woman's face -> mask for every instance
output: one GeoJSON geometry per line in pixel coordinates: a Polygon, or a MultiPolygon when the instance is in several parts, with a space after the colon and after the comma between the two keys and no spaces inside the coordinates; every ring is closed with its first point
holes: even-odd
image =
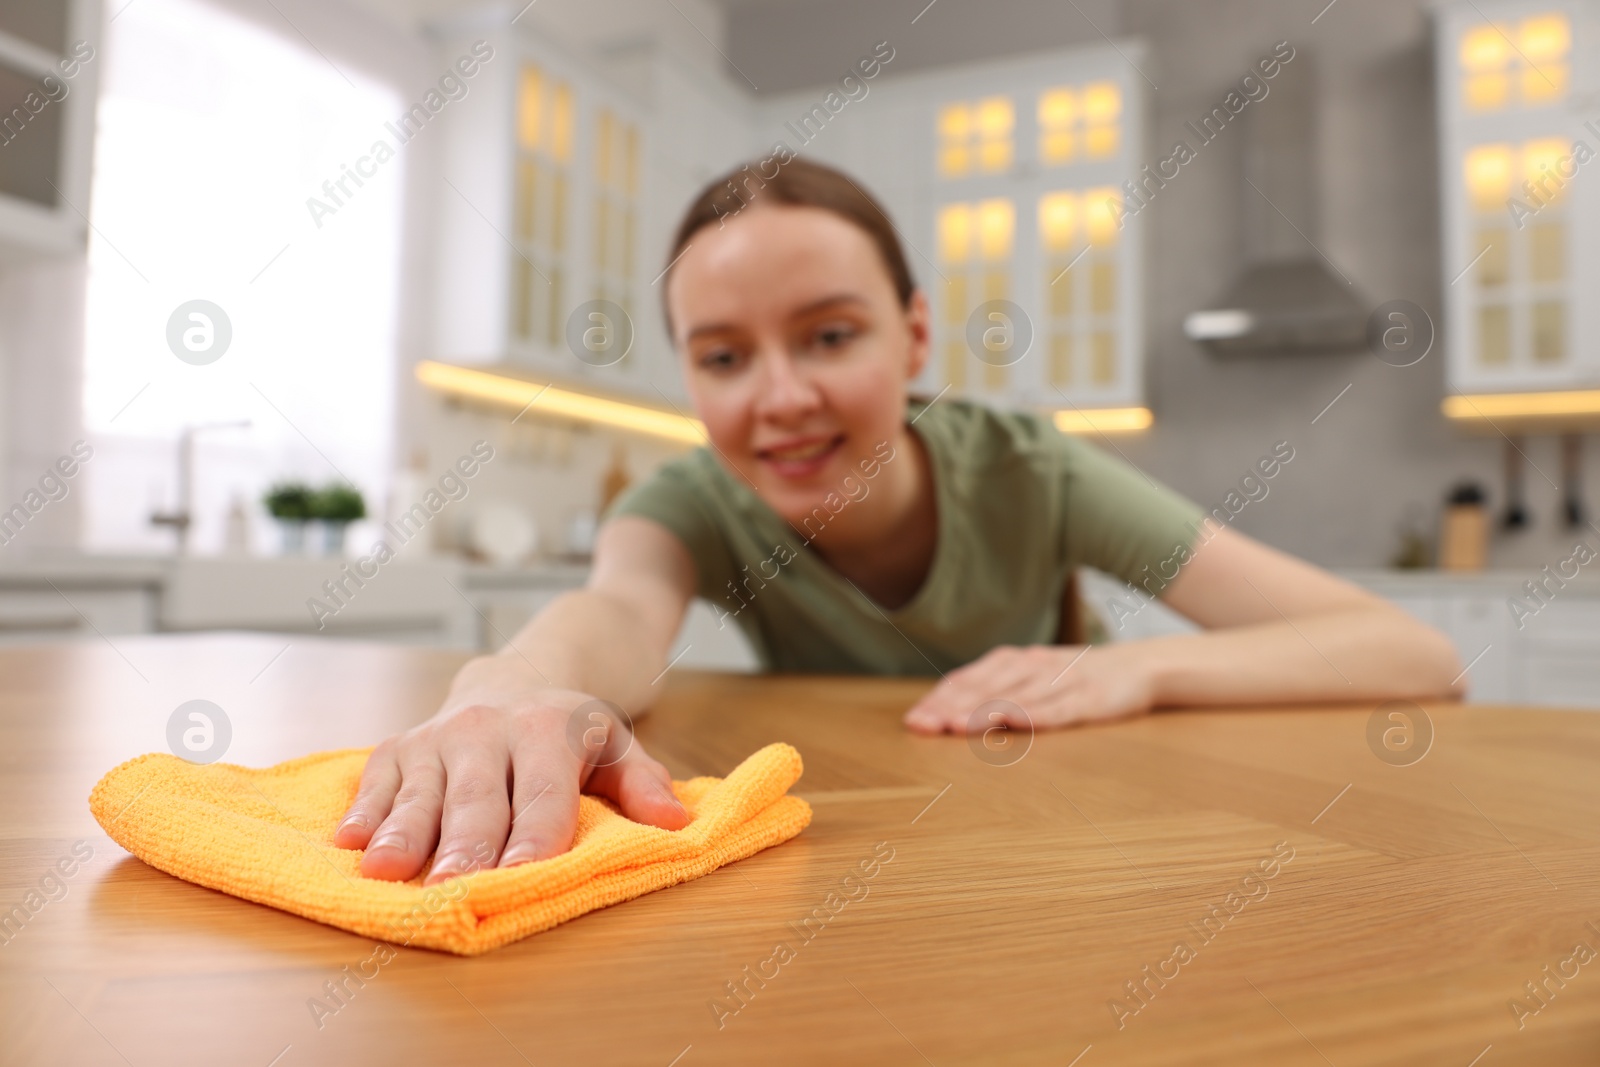
{"type": "Polygon", "coordinates": [[[669,275],[667,300],[690,394],[716,453],[782,517],[796,525],[833,492],[847,498],[862,481],[863,466],[884,459],[879,447],[901,441],[907,383],[922,369],[928,353],[928,311],[920,290],[909,309],[901,306],[886,266],[868,234],[835,213],[820,208],[756,204],[723,224],[699,230],[669,275]]]}

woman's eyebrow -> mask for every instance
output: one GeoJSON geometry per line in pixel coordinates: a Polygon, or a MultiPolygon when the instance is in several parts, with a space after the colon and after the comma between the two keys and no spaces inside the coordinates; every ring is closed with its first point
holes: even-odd
{"type": "Polygon", "coordinates": [[[738,328],[734,323],[712,323],[694,327],[685,336],[685,341],[691,341],[700,336],[711,334],[723,334],[736,332],[738,328]]]}
{"type": "MultiPolygon", "coordinates": [[[[866,305],[867,301],[862,297],[853,293],[845,292],[825,296],[791,312],[788,317],[792,319],[814,314],[844,304],[866,305]]],[[[711,334],[722,334],[737,331],[739,327],[733,323],[705,323],[692,329],[685,335],[685,341],[690,341],[701,336],[711,334]]]]}
{"type": "Polygon", "coordinates": [[[791,318],[812,314],[840,304],[867,304],[866,300],[857,294],[846,292],[829,295],[804,306],[792,313],[791,318]]]}

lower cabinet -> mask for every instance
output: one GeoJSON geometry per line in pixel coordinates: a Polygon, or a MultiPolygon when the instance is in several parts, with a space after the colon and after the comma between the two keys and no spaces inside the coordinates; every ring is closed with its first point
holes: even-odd
{"type": "MultiPolygon", "coordinates": [[[[587,575],[583,568],[573,566],[534,572],[473,569],[466,578],[466,588],[475,616],[476,649],[492,652],[504,646],[530,619],[563,593],[582,587],[587,575]]],[[[754,652],[735,624],[720,624],[708,603],[697,599],[692,603],[668,658],[674,667],[749,672],[759,668],[754,652]]]]}
{"type": "MultiPolygon", "coordinates": [[[[108,638],[156,632],[237,631],[310,634],[325,637],[491,651],[499,649],[542,609],[565,592],[583,587],[588,567],[560,562],[505,570],[437,558],[395,564],[358,584],[344,569],[351,561],[289,558],[190,558],[139,566],[136,578],[89,565],[0,574],[0,645],[108,638]],[[336,593],[326,590],[328,581],[344,583],[336,593]]],[[[756,656],[735,624],[720,624],[708,603],[694,601],[668,658],[677,667],[737,671],[757,670],[756,656]]]]}
{"type": "MultiPolygon", "coordinates": [[[[1349,571],[1340,575],[1387,599],[1450,637],[1464,666],[1469,666],[1467,700],[1477,703],[1510,703],[1600,710],[1600,583],[1570,582],[1542,603],[1524,598],[1524,575],[1509,571],[1460,576],[1435,572],[1349,571]],[[1512,601],[1522,600],[1526,610],[1513,610],[1512,601]]],[[[1122,581],[1085,568],[1080,577],[1084,598],[1105,622],[1111,640],[1128,640],[1197,630],[1194,625],[1160,603],[1135,597],[1122,581]]]]}
{"type": "Polygon", "coordinates": [[[46,585],[43,589],[10,587],[0,589],[0,644],[36,643],[96,636],[112,637],[150,632],[154,625],[156,594],[154,587],[135,586],[123,588],[86,588],[58,583],[58,589],[46,585]]]}
{"type": "MultiPolygon", "coordinates": [[[[0,581],[0,645],[123,636],[163,630],[233,629],[321,633],[341,637],[441,645],[483,651],[498,650],[550,601],[585,584],[587,567],[563,564],[506,570],[453,563],[402,567],[348,601],[320,632],[306,612],[306,595],[318,592],[321,573],[312,562],[281,562],[275,567],[246,562],[187,561],[181,566],[133,580],[90,580],[72,572],[9,576],[0,581]]],[[[1498,572],[1471,576],[1423,572],[1352,571],[1341,574],[1448,634],[1469,674],[1468,701],[1600,709],[1600,582],[1570,582],[1541,603],[1524,597],[1524,575],[1498,572]]],[[[1080,572],[1081,596],[1102,620],[1110,641],[1122,641],[1195,631],[1199,628],[1160,603],[1135,594],[1122,581],[1086,568],[1080,572]]],[[[668,658],[676,667],[749,672],[759,669],[757,659],[738,626],[719,622],[707,602],[694,601],[668,658]]]]}
{"type": "Polygon", "coordinates": [[[1442,630],[1451,638],[1464,665],[1470,664],[1468,700],[1481,703],[1499,702],[1600,710],[1600,583],[1576,581],[1550,591],[1542,602],[1525,595],[1526,575],[1514,572],[1494,572],[1476,575],[1416,574],[1389,572],[1353,572],[1344,576],[1391,600],[1442,630]]]}

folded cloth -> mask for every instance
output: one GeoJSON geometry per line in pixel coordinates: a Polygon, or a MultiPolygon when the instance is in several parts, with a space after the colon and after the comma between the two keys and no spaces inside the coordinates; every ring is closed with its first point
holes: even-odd
{"type": "Polygon", "coordinates": [[[362,852],[333,846],[333,831],[353,800],[369,749],[325,752],[257,770],[225,764],[197,765],[164,753],[144,755],[111,770],[92,790],[89,808],[111,839],[153,867],[194,883],[380,940],[475,956],[589,912],[694,878],[792,838],[809,824],[812,810],[804,800],[785,794],[802,773],[802,759],[794,747],[776,742],[756,751],[725,778],[700,777],[672,784],[693,821],[673,832],[633,822],[606,800],[582,795],[573,848],[565,854],[512,867],[479,870],[424,889],[425,872],[405,883],[368,879],[357,872],[362,852]]]}

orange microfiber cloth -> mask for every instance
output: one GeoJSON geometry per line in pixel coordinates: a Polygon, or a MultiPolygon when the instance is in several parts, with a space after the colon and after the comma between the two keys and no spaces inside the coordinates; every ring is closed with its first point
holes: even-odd
{"type": "Polygon", "coordinates": [[[673,832],[633,822],[606,800],[582,796],[573,848],[565,854],[508,868],[480,870],[424,889],[421,875],[406,884],[365,878],[356,871],[363,853],[331,845],[332,834],[354,796],[369,749],[319,753],[259,770],[224,764],[196,765],[165,753],[140,756],[110,771],[91,792],[90,807],[97,821],[117,843],[153,867],[200,885],[377,939],[475,956],[589,912],[695,878],[793,837],[809,824],[812,810],[804,800],[785,794],[802,773],[802,760],[795,748],[778,742],[757,750],[724,779],[701,777],[672,784],[693,821],[673,832]]]}

